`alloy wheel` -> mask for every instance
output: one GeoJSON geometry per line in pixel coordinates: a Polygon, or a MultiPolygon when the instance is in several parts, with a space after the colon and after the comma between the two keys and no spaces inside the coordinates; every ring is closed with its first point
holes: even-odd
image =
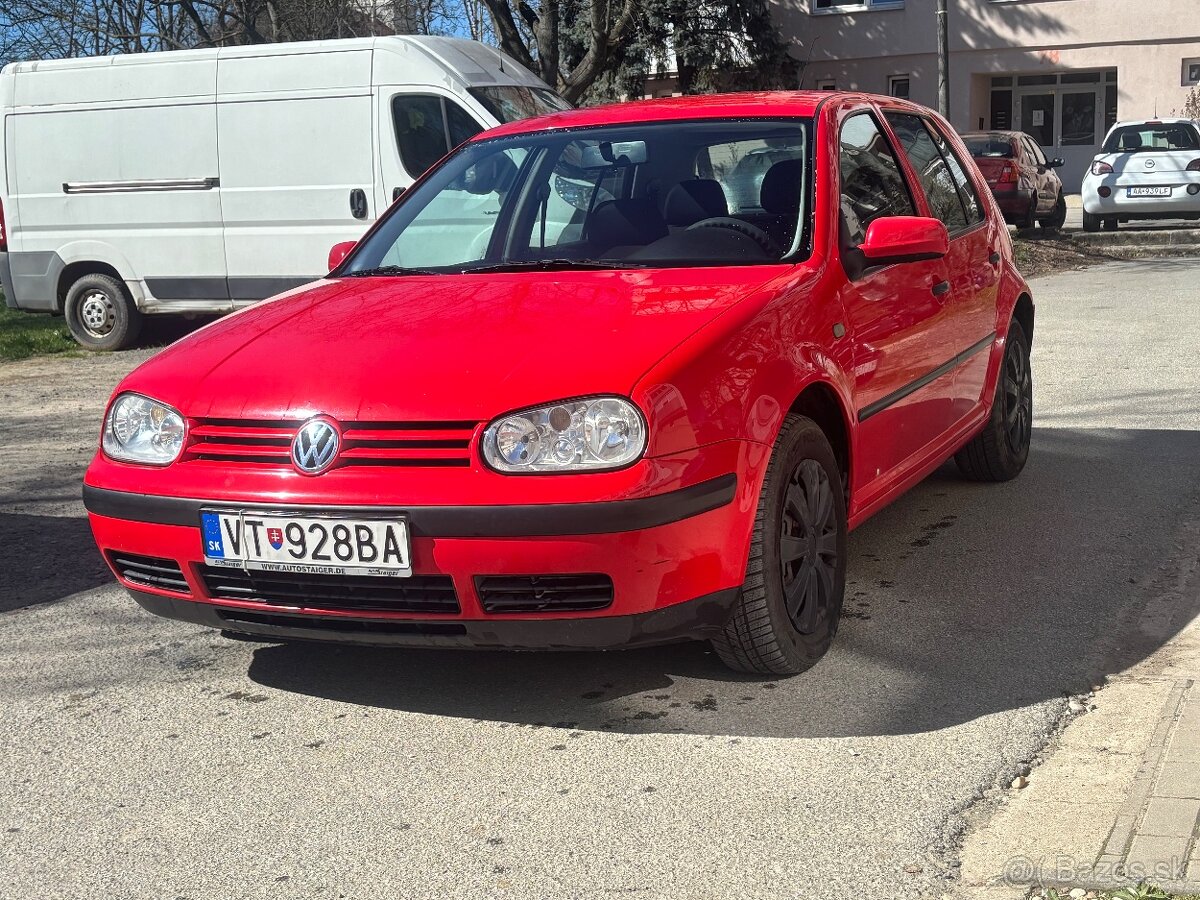
{"type": "Polygon", "coordinates": [[[788,615],[798,632],[812,635],[828,614],[836,583],[837,569],[837,519],[832,486],[824,470],[814,459],[804,459],[794,470],[786,488],[780,538],[780,555],[784,596],[788,615]]]}
{"type": "Polygon", "coordinates": [[[1032,375],[1027,351],[1020,340],[1010,340],[1005,353],[1003,380],[1003,408],[1005,433],[1010,451],[1014,454],[1020,454],[1027,445],[1030,438],[1032,419],[1032,375]]]}

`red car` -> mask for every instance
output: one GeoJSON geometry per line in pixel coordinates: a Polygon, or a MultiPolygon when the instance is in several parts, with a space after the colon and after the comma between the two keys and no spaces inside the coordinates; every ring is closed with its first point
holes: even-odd
{"type": "Polygon", "coordinates": [[[1061,158],[1047,159],[1036,140],[1023,132],[1006,131],[968,132],[962,138],[989,186],[1006,221],[1020,228],[1032,228],[1036,223],[1047,229],[1060,229],[1066,217],[1066,204],[1061,181],[1055,170],[1065,164],[1061,158]]]}
{"type": "Polygon", "coordinates": [[[1033,306],[1000,215],[964,145],[934,112],[900,100],[845,93],[779,93],[679,98],[570,111],[507,125],[472,139],[423,177],[353,248],[335,247],[329,276],[203,328],[144,363],[121,383],[108,406],[100,449],[86,474],[84,495],[96,540],[120,581],[148,611],[261,639],[486,648],[610,648],[709,638],[725,663],[745,671],[787,674],[807,669],[826,651],[837,628],[845,580],[848,532],[953,456],[970,479],[1010,480],[1024,467],[1030,444],[1033,306]]]}

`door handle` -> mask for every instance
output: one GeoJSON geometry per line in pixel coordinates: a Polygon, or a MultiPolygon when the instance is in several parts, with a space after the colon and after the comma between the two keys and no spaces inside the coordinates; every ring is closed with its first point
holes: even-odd
{"type": "Polygon", "coordinates": [[[393,188],[392,195],[392,201],[393,203],[405,192],[406,188],[401,186],[398,186],[393,188]]]}
{"type": "Polygon", "coordinates": [[[950,283],[948,280],[944,280],[932,286],[931,291],[934,297],[941,297],[947,294],[950,290],[950,283]]]}
{"type": "Polygon", "coordinates": [[[368,211],[367,201],[365,193],[362,189],[351,189],[349,196],[349,205],[352,216],[358,219],[362,219],[367,217],[368,211]]]}
{"type": "Polygon", "coordinates": [[[1001,257],[1000,253],[994,250],[989,257],[989,262],[992,266],[999,264],[1001,257]]]}

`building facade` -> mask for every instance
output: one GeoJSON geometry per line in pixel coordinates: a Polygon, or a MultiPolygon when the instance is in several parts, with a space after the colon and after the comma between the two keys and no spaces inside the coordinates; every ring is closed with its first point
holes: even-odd
{"type": "MultiPolygon", "coordinates": [[[[948,0],[950,47],[950,120],[961,131],[989,128],[1022,130],[1036,137],[1049,157],[1062,157],[1067,163],[1061,171],[1066,190],[1075,192],[1108,127],[1117,120],[1180,114],[1190,91],[1200,83],[1200,0],[948,0]]],[[[846,89],[904,96],[931,107],[937,103],[936,0],[774,0],[776,23],[802,63],[801,88],[846,89]]]]}

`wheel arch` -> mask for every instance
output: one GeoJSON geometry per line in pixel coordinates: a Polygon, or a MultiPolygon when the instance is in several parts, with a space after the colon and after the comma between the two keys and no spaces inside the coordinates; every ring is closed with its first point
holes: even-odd
{"type": "Polygon", "coordinates": [[[1032,298],[1028,292],[1022,292],[1017,299],[1013,311],[1012,316],[1022,327],[1028,341],[1032,347],[1034,333],[1035,315],[1032,298]]]}
{"type": "Polygon", "coordinates": [[[144,296],[134,270],[125,256],[108,244],[96,241],[76,241],[59,248],[57,253],[64,265],[59,275],[56,290],[57,312],[64,312],[66,295],[75,281],[84,276],[92,274],[103,274],[114,278],[124,284],[135,304],[140,306],[144,296]]]}
{"type": "Polygon", "coordinates": [[[833,385],[825,381],[817,380],[806,384],[787,410],[791,414],[802,415],[813,420],[821,429],[833,449],[842,477],[842,485],[848,508],[852,487],[853,434],[846,405],[833,385]]]}

